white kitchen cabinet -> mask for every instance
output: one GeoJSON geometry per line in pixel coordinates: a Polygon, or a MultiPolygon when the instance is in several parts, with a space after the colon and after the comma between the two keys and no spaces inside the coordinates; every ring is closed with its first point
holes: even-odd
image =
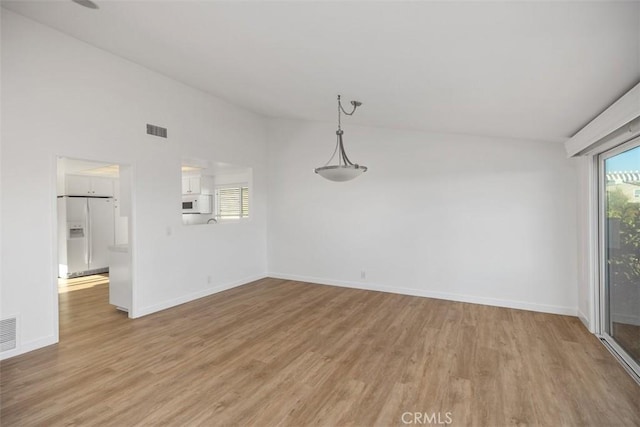
{"type": "Polygon", "coordinates": [[[201,190],[200,182],[200,176],[183,176],[182,181],[182,194],[188,195],[191,194],[200,194],[201,190]]]}
{"type": "Polygon", "coordinates": [[[114,179],[103,177],[94,177],[78,175],[66,175],[65,182],[65,195],[74,196],[112,197],[114,194],[114,179]]]}
{"type": "Polygon", "coordinates": [[[89,177],[72,175],[67,175],[65,185],[65,195],[80,195],[85,196],[90,195],[90,188],[89,177]]]}
{"type": "Polygon", "coordinates": [[[114,193],[114,180],[110,178],[98,177],[90,177],[90,186],[93,196],[113,197],[114,193]]]}
{"type": "Polygon", "coordinates": [[[213,194],[214,187],[213,182],[213,177],[205,175],[197,176],[182,176],[182,194],[186,195],[195,194],[213,194]]]}

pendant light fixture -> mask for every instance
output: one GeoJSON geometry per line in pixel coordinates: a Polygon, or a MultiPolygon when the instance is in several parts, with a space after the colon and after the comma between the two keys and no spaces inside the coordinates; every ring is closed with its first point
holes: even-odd
{"type": "Polygon", "coordinates": [[[350,112],[345,111],[341,103],[341,96],[338,94],[338,128],[336,132],[337,140],[335,149],[329,161],[323,166],[315,169],[315,172],[324,178],[333,181],[339,182],[351,180],[359,176],[363,173],[367,171],[367,167],[357,164],[352,163],[347,156],[343,144],[343,132],[341,128],[341,113],[351,116],[362,103],[358,101],[350,101],[353,108],[350,112]],[[337,164],[329,165],[338,154],[337,164]]]}

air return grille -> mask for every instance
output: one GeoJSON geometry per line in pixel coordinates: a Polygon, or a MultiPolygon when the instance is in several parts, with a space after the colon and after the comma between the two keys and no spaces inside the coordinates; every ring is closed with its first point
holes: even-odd
{"type": "Polygon", "coordinates": [[[167,129],[155,125],[147,124],[147,134],[159,137],[166,138],[167,138],[167,129]]]}
{"type": "Polygon", "coordinates": [[[16,348],[16,317],[0,320],[0,351],[4,351],[11,350],[16,348]]]}

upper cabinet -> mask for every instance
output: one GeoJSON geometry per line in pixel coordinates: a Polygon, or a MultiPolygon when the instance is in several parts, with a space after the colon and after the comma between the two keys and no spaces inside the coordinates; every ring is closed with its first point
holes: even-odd
{"type": "Polygon", "coordinates": [[[212,194],[213,188],[213,178],[209,176],[199,175],[187,176],[183,175],[182,180],[182,195],[199,194],[212,194]]]}
{"type": "Polygon", "coordinates": [[[199,194],[201,191],[201,181],[200,176],[182,176],[182,194],[199,194]]]}
{"type": "Polygon", "coordinates": [[[65,195],[74,196],[110,197],[114,197],[114,181],[112,178],[76,175],[66,175],[65,184],[65,195]]]}

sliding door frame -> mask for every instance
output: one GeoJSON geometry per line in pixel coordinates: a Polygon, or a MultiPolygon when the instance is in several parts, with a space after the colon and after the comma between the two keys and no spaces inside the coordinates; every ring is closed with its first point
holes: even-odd
{"type": "Polygon", "coordinates": [[[597,203],[597,254],[596,258],[597,277],[595,297],[594,324],[596,334],[636,381],[640,384],[640,366],[616,341],[610,334],[610,322],[608,286],[606,274],[607,253],[606,246],[607,241],[606,218],[606,179],[605,160],[640,146],[640,136],[634,138],[593,156],[597,182],[597,195],[595,199],[597,203]]]}

